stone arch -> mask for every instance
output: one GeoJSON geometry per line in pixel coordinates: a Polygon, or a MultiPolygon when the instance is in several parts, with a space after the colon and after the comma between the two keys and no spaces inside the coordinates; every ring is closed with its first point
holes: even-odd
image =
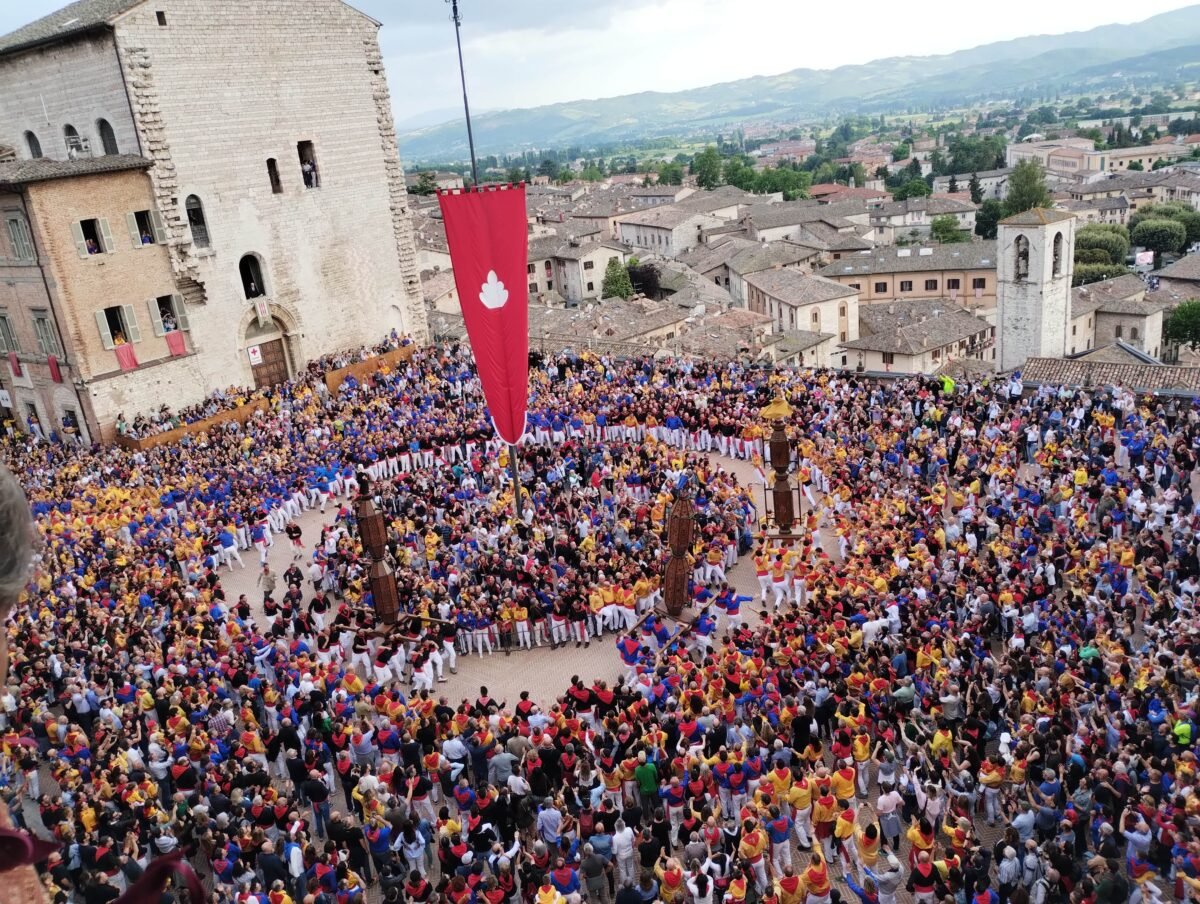
{"type": "Polygon", "coordinates": [[[293,377],[303,369],[305,362],[302,352],[302,335],[299,316],[287,306],[274,302],[264,302],[270,319],[265,323],[260,323],[257,312],[253,306],[244,312],[238,325],[238,354],[243,366],[252,378],[254,370],[245,351],[254,345],[262,345],[281,339],[286,359],[288,376],[293,377]]]}
{"type": "Polygon", "coordinates": [[[61,435],[66,425],[66,418],[68,413],[72,414],[74,419],[78,437],[86,444],[91,442],[90,433],[81,401],[76,393],[71,389],[65,386],[58,386],[54,392],[53,399],[57,421],[56,426],[61,435]]]}
{"type": "Polygon", "coordinates": [[[27,149],[31,159],[38,159],[43,157],[43,150],[39,139],[35,132],[31,130],[25,130],[24,137],[27,149]]]}
{"type": "Polygon", "coordinates": [[[1060,231],[1055,234],[1053,242],[1053,264],[1052,275],[1056,277],[1061,275],[1063,271],[1063,261],[1064,239],[1064,234],[1060,231]]]}
{"type": "Polygon", "coordinates": [[[263,257],[256,252],[248,252],[239,259],[238,270],[245,299],[252,299],[270,295],[267,270],[263,257]]]}
{"type": "Polygon", "coordinates": [[[1030,262],[1030,246],[1029,239],[1024,235],[1018,235],[1015,240],[1013,248],[1014,260],[1014,279],[1021,280],[1028,278],[1030,262]]]}
{"type": "Polygon", "coordinates": [[[115,155],[120,153],[118,144],[114,129],[109,121],[105,117],[101,117],[96,120],[96,131],[100,146],[99,150],[105,155],[115,155]]]}

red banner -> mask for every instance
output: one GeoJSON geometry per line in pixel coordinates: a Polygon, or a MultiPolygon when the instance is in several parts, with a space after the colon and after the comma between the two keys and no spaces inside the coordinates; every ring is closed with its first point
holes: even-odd
{"type": "Polygon", "coordinates": [[[178,330],[173,330],[165,334],[165,336],[169,351],[172,356],[183,356],[187,354],[186,346],[182,332],[178,330]]]}
{"type": "Polygon", "coordinates": [[[517,185],[438,193],[461,308],[488,407],[498,435],[508,443],[518,443],[525,430],[528,390],[528,351],[527,226],[524,185],[517,185]]]}
{"type": "Polygon", "coordinates": [[[63,383],[63,378],[58,360],[55,355],[47,355],[47,362],[51,377],[54,382],[63,383]]]}
{"type": "Polygon", "coordinates": [[[127,343],[123,343],[115,346],[115,352],[118,363],[121,370],[126,371],[137,369],[139,365],[133,346],[127,343]]]}

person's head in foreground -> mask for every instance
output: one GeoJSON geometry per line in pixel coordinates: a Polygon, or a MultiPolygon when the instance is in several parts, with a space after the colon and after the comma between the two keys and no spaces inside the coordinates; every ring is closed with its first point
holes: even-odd
{"type": "Polygon", "coordinates": [[[33,533],[30,512],[23,489],[13,474],[0,465],[0,686],[7,681],[8,657],[8,638],[2,624],[18,602],[28,583],[33,552],[33,533]]]}

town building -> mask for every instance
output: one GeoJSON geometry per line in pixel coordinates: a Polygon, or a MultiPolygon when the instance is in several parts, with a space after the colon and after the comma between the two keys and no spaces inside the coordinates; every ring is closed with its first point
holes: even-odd
{"type": "Polygon", "coordinates": [[[1011,143],[1006,147],[1006,166],[1013,167],[1022,160],[1035,160],[1050,174],[1064,178],[1079,179],[1102,173],[1124,173],[1134,164],[1139,165],[1148,172],[1158,160],[1171,161],[1191,156],[1191,147],[1184,145],[1155,145],[1097,150],[1092,139],[1076,138],[1061,138],[1052,140],[1011,143]]]}
{"type": "Polygon", "coordinates": [[[884,302],[917,298],[947,298],[963,307],[972,308],[982,313],[993,311],[996,304],[996,241],[974,242],[932,246],[888,247],[847,255],[817,271],[819,275],[832,279],[856,290],[864,306],[884,302]]]}
{"type": "Polygon", "coordinates": [[[942,217],[953,217],[958,229],[970,235],[974,233],[977,207],[972,203],[949,199],[929,198],[910,198],[905,200],[880,204],[870,210],[870,223],[874,230],[876,243],[880,245],[890,245],[901,239],[919,240],[928,238],[933,220],[942,217]]]}
{"type": "Polygon", "coordinates": [[[655,207],[618,217],[618,237],[620,242],[637,250],[653,253],[666,257],[674,257],[695,247],[701,243],[703,230],[719,226],[724,222],[719,218],[708,214],[695,212],[674,204],[655,207]]]}
{"type": "Polygon", "coordinates": [[[1009,177],[1012,171],[1011,167],[973,173],[937,176],[934,177],[932,188],[935,193],[949,192],[952,180],[959,191],[967,191],[973,176],[977,179],[982,196],[981,200],[993,199],[998,200],[1004,200],[1007,195],[1009,177]]]}
{"type": "MultiPolygon", "coordinates": [[[[177,326],[187,323],[187,354],[161,358],[166,339],[149,326],[153,318],[139,281],[108,297],[85,286],[58,289],[78,309],[57,311],[56,321],[84,415],[93,433],[105,434],[120,411],[142,411],[164,403],[181,408],[228,384],[270,385],[291,375],[320,354],[376,341],[390,329],[424,337],[424,314],[405,182],[394,134],[390,97],[378,40],[379,23],[336,0],[276,0],[264,6],[229,0],[83,0],[0,38],[0,143],[15,147],[23,161],[75,162],[133,155],[148,160],[149,170],[125,170],[119,178],[59,178],[52,190],[80,219],[38,253],[49,256],[74,245],[85,274],[140,270],[166,255],[171,277],[160,296],[182,299],[171,310],[177,326]],[[116,356],[115,321],[104,313],[118,300],[139,323],[118,323],[144,375],[133,377],[101,359],[116,356]],[[126,217],[143,213],[158,232],[152,250],[134,248],[126,217]],[[132,203],[148,177],[150,196],[132,203]]],[[[13,188],[25,186],[29,171],[14,170],[8,179],[13,188]]],[[[5,389],[13,388],[12,360],[0,373],[5,389]]],[[[46,260],[72,279],[65,262],[46,260]]],[[[58,422],[61,409],[44,417],[58,422]]]]}
{"type": "Polygon", "coordinates": [[[1076,287],[1071,291],[1071,324],[1067,342],[1067,354],[1071,355],[1120,343],[1143,352],[1152,359],[1158,359],[1162,351],[1163,318],[1166,305],[1161,301],[1149,298],[1146,284],[1139,276],[1128,274],[1111,279],[1076,287]]]}
{"type": "MultiPolygon", "coordinates": [[[[746,278],[747,306],[749,310],[770,316],[777,331],[798,329],[835,337],[840,344],[858,338],[859,320],[859,298],[855,290],[830,280],[794,269],[770,269],[749,274],[746,278]]],[[[837,366],[836,362],[831,361],[821,366],[837,366]]]]}
{"type": "Polygon", "coordinates": [[[839,343],[844,366],[866,371],[904,373],[933,373],[956,359],[985,362],[990,368],[995,357],[995,328],[985,320],[944,299],[925,298],[891,302],[878,305],[862,305],[859,309],[859,338],[839,343]]]}

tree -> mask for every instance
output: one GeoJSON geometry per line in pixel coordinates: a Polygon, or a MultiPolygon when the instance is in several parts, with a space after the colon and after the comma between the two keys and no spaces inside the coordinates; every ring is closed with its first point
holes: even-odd
{"type": "Polygon", "coordinates": [[[1135,160],[1128,164],[1126,171],[1137,171],[1139,172],[1144,171],[1144,167],[1141,161],[1135,160]]]}
{"type": "Polygon", "coordinates": [[[538,168],[538,175],[547,176],[552,181],[556,181],[559,176],[559,166],[557,162],[551,159],[543,159],[538,168]]]}
{"type": "Polygon", "coordinates": [[[966,233],[959,228],[957,218],[952,215],[935,217],[930,224],[930,235],[940,243],[945,244],[964,242],[968,240],[966,233]]]}
{"type": "Polygon", "coordinates": [[[1091,248],[1081,248],[1076,246],[1074,254],[1074,262],[1079,265],[1094,264],[1099,264],[1110,265],[1114,263],[1107,251],[1102,248],[1097,247],[1091,248]]]}
{"type": "Polygon", "coordinates": [[[972,203],[978,205],[983,202],[983,191],[977,173],[972,173],[968,186],[972,203]]]}
{"type": "Polygon", "coordinates": [[[1148,219],[1164,218],[1178,221],[1187,228],[1188,243],[1200,241],[1200,213],[1184,202],[1166,202],[1168,203],[1146,205],[1138,209],[1130,218],[1130,229],[1134,228],[1142,221],[1148,219]]]}
{"type": "Polygon", "coordinates": [[[1183,302],[1178,305],[1165,322],[1163,328],[1163,337],[1166,342],[1187,346],[1194,351],[1200,348],[1200,299],[1192,299],[1183,302]]]}
{"type": "Polygon", "coordinates": [[[1004,205],[1005,216],[1010,216],[1038,207],[1048,207],[1051,202],[1046,186],[1042,168],[1035,160],[1021,160],[1014,168],[1009,178],[1007,195],[1004,205]]]}
{"type": "Polygon", "coordinates": [[[602,283],[602,297],[606,298],[619,297],[623,299],[629,299],[634,293],[632,282],[628,271],[618,258],[614,257],[609,260],[602,283]]]}
{"type": "Polygon", "coordinates": [[[892,193],[894,200],[899,201],[915,198],[927,197],[931,192],[930,188],[923,178],[912,178],[907,181],[892,193]]]}
{"type": "Polygon", "coordinates": [[[435,174],[430,171],[424,171],[418,174],[418,182],[409,192],[418,195],[427,195],[434,194],[437,189],[437,183],[435,174]]]}
{"type": "Polygon", "coordinates": [[[948,185],[948,192],[952,194],[957,193],[959,189],[958,183],[956,177],[953,175],[951,175],[948,185]]]}
{"type": "Polygon", "coordinates": [[[1073,269],[1072,286],[1078,286],[1114,278],[1125,274],[1129,271],[1124,265],[1108,264],[1076,264],[1073,269]]]}
{"type": "Polygon", "coordinates": [[[660,165],[658,172],[658,180],[660,184],[673,185],[681,185],[684,177],[684,171],[682,165],[677,162],[671,162],[660,165]]]}
{"type": "Polygon", "coordinates": [[[511,184],[515,184],[526,180],[526,171],[518,167],[510,167],[506,173],[505,181],[511,184]]]}
{"type": "Polygon", "coordinates": [[[997,225],[1004,215],[1003,203],[998,200],[994,199],[984,200],[976,214],[976,226],[975,231],[977,235],[985,239],[996,239],[998,230],[997,225]]]}
{"type": "Polygon", "coordinates": [[[1115,264],[1123,264],[1129,251],[1129,236],[1124,227],[1117,224],[1092,224],[1077,229],[1075,244],[1075,263],[1090,263],[1105,262],[1115,264]],[[1081,255],[1082,251],[1101,251],[1105,256],[1105,261],[1085,260],[1081,255]]]}
{"type": "Polygon", "coordinates": [[[1141,220],[1131,231],[1131,239],[1133,244],[1155,252],[1155,266],[1160,268],[1162,253],[1175,253],[1181,250],[1187,242],[1187,229],[1183,224],[1175,220],[1159,218],[1141,220]]]}
{"type": "Polygon", "coordinates": [[[699,186],[706,189],[714,189],[721,184],[721,158],[715,147],[709,146],[693,158],[691,166],[691,173],[696,179],[699,186]]]}

